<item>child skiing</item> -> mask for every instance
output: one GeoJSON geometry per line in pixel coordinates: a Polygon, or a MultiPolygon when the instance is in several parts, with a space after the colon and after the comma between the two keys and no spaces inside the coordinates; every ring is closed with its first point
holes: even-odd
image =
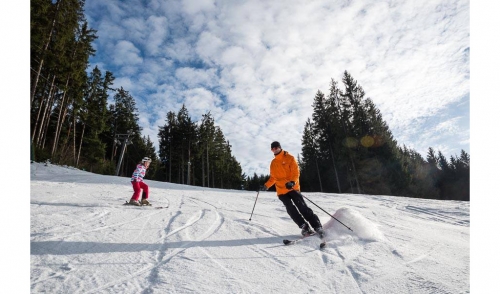
{"type": "Polygon", "coordinates": [[[145,205],[150,205],[148,198],[149,194],[148,193],[148,185],[144,182],[144,178],[146,171],[151,163],[151,159],[147,157],[144,157],[141,162],[137,166],[131,178],[131,183],[133,187],[134,193],[132,197],[129,202],[129,204],[138,206],[145,205]],[[139,197],[141,193],[142,188],[142,198],[140,203],[139,201],[139,197]]]}

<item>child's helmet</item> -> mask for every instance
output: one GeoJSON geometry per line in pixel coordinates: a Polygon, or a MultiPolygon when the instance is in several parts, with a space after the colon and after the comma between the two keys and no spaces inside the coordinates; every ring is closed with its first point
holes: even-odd
{"type": "Polygon", "coordinates": [[[144,157],[142,160],[143,164],[145,162],[151,162],[151,159],[148,157],[144,157]]]}

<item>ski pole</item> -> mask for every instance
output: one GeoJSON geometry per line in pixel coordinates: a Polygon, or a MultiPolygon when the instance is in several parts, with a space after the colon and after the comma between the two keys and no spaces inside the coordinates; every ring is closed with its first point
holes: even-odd
{"type": "Polygon", "coordinates": [[[352,229],[347,226],[339,220],[326,211],[322,208],[306,197],[307,196],[302,195],[303,197],[319,208],[324,212],[326,213],[334,219],[336,220],[343,225],[348,229],[351,231],[353,231],[352,229]]]}
{"type": "Polygon", "coordinates": [[[250,222],[255,208],[258,197],[260,191],[257,191],[257,195],[256,198],[252,211],[249,221],[250,219],[250,222]]]}

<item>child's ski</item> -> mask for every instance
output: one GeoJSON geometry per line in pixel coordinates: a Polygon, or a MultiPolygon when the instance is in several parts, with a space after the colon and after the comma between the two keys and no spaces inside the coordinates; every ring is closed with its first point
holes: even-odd
{"type": "Polygon", "coordinates": [[[155,209],[165,209],[169,207],[168,205],[166,206],[154,206],[150,204],[144,205],[140,204],[142,205],[134,205],[128,202],[129,201],[124,201],[126,202],[122,205],[134,206],[139,207],[147,206],[151,207],[155,209]]]}

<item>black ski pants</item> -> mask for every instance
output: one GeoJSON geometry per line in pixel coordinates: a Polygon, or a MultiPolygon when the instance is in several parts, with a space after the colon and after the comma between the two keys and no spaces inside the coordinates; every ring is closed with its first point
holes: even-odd
{"type": "Polygon", "coordinates": [[[309,208],[305,202],[303,196],[297,190],[292,190],[287,193],[279,196],[278,198],[282,201],[286,208],[287,212],[294,222],[300,227],[305,224],[305,220],[315,229],[322,226],[320,221],[317,215],[309,208]]]}

